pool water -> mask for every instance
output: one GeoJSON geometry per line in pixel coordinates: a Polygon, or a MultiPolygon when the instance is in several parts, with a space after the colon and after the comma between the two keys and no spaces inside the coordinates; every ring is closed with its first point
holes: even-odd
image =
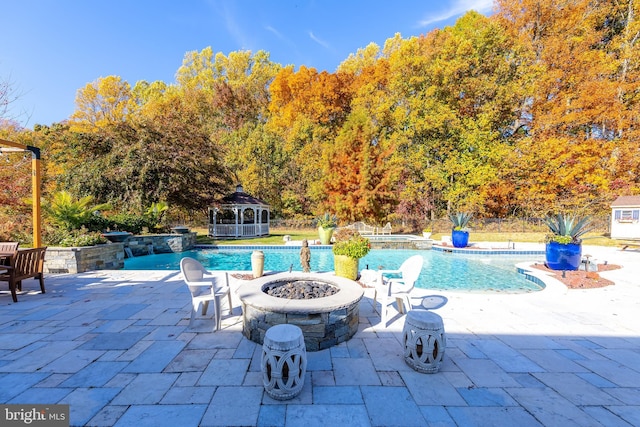
{"type": "MultiPolygon", "coordinates": [[[[426,289],[518,293],[538,291],[542,289],[539,285],[528,280],[516,271],[515,263],[538,260],[539,256],[533,255],[492,255],[483,256],[446,253],[432,250],[394,250],[372,249],[368,255],[360,260],[360,269],[377,269],[381,267],[385,269],[396,269],[409,257],[416,254],[424,257],[423,269],[416,287],[426,289]]],[[[180,259],[186,256],[197,259],[209,270],[251,271],[251,257],[252,249],[227,249],[201,249],[176,253],[158,254],[125,259],[125,270],[179,270],[180,259]]],[[[265,271],[287,271],[291,268],[295,271],[302,271],[299,256],[299,248],[291,247],[278,247],[278,249],[261,249],[264,253],[265,271]]],[[[311,250],[311,271],[334,271],[332,250],[323,249],[311,250]]]]}

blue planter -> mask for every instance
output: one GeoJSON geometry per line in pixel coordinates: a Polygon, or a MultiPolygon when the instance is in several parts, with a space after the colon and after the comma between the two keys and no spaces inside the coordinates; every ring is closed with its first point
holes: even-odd
{"type": "Polygon", "coordinates": [[[452,230],[452,243],[454,247],[459,248],[463,248],[467,246],[468,244],[469,237],[469,233],[468,231],[456,230],[452,230]]]}
{"type": "Polygon", "coordinates": [[[581,262],[581,245],[572,243],[567,244],[563,244],[556,242],[549,242],[546,246],[546,263],[548,267],[553,270],[578,270],[581,262]]]}

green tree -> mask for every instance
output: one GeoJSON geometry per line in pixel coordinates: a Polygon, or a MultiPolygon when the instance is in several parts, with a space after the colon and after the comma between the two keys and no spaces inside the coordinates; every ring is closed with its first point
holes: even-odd
{"type": "MultiPolygon", "coordinates": [[[[519,55],[522,49],[499,22],[470,11],[459,19],[453,27],[433,31],[423,38],[413,38],[399,44],[394,42],[389,59],[392,78],[390,82],[391,92],[398,107],[394,114],[399,141],[404,141],[396,153],[407,160],[406,182],[400,199],[413,201],[414,206],[429,205],[437,209],[482,211],[486,205],[487,191],[494,185],[509,143],[507,136],[517,118],[515,110],[523,101],[525,95],[523,81],[524,72],[519,55]]],[[[406,202],[402,210],[410,210],[406,202]]]]}

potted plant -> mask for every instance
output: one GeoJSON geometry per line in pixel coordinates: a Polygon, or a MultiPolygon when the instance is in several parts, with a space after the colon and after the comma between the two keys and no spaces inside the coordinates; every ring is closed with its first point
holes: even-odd
{"type": "Polygon", "coordinates": [[[468,245],[469,235],[468,224],[472,217],[472,213],[457,213],[453,214],[449,214],[449,218],[453,225],[452,232],[452,242],[453,246],[459,248],[463,248],[468,245]]]}
{"type": "Polygon", "coordinates": [[[431,237],[432,232],[432,228],[429,224],[429,226],[425,227],[422,231],[423,238],[428,239],[431,237]]]}
{"type": "Polygon", "coordinates": [[[337,219],[336,215],[332,216],[328,213],[325,213],[324,216],[320,217],[317,221],[319,237],[321,244],[326,245],[330,244],[333,233],[337,225],[337,219]]]}
{"type": "Polygon", "coordinates": [[[571,215],[559,214],[545,218],[545,223],[551,232],[546,239],[545,255],[548,268],[555,270],[578,270],[581,262],[581,236],[593,229],[590,225],[590,218],[571,215]]]}
{"type": "Polygon", "coordinates": [[[336,242],[333,246],[332,250],[334,255],[334,267],[336,275],[353,280],[357,280],[359,269],[359,259],[367,255],[370,250],[370,241],[355,231],[348,229],[340,229],[336,234],[336,242]]]}

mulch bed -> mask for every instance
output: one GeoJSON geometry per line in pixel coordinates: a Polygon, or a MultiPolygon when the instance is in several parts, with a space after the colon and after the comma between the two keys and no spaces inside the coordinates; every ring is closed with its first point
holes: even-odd
{"type": "Polygon", "coordinates": [[[600,277],[599,272],[613,270],[621,268],[619,265],[608,264],[604,265],[602,264],[598,265],[598,272],[586,272],[581,270],[575,271],[565,271],[565,278],[562,271],[552,270],[542,264],[535,264],[533,267],[546,272],[550,273],[553,277],[561,282],[570,289],[587,289],[600,288],[616,284],[609,280],[600,277]]]}
{"type": "MultiPolygon", "coordinates": [[[[253,274],[248,274],[234,273],[230,275],[234,278],[245,281],[253,280],[254,279],[253,274]]],[[[266,276],[279,273],[280,272],[266,272],[268,273],[263,273],[263,276],[266,276]]]]}
{"type": "Polygon", "coordinates": [[[234,273],[236,274],[231,274],[232,277],[241,280],[251,280],[254,278],[252,274],[244,274],[234,273]]]}

